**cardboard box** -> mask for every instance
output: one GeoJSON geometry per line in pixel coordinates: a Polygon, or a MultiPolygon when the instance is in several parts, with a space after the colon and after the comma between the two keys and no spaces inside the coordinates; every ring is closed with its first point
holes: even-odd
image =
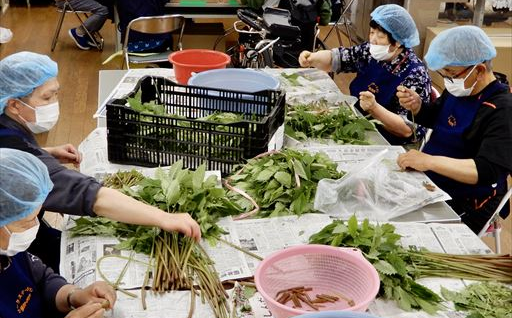
{"type": "MultiPolygon", "coordinates": [[[[508,80],[512,83],[512,28],[482,28],[490,38],[492,42],[496,47],[497,55],[492,61],[493,71],[505,74],[508,80]]],[[[424,55],[427,53],[430,43],[435,36],[447,28],[445,27],[427,27],[427,32],[424,49],[424,55]]],[[[441,90],[444,90],[444,85],[442,77],[437,72],[429,71],[431,77],[434,85],[441,90]]]]}

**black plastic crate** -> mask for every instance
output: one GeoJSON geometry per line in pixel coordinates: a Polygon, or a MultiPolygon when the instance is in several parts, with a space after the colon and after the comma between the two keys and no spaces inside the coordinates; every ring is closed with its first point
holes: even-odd
{"type": "Polygon", "coordinates": [[[107,104],[108,154],[109,162],[153,167],[170,165],[182,158],[185,167],[193,169],[205,162],[207,170],[219,170],[225,175],[232,171],[233,166],[266,151],[270,140],[277,129],[284,123],[285,111],[285,96],[282,92],[270,90],[252,93],[180,85],[164,78],[148,76],[141,79],[133,91],[124,98],[110,100],[107,104]],[[174,117],[150,115],[137,112],[126,106],[128,97],[133,97],[140,90],[142,103],[154,100],[165,107],[167,113],[174,114],[174,117]],[[244,120],[240,122],[225,124],[203,121],[197,118],[219,111],[243,114],[244,120]]]}

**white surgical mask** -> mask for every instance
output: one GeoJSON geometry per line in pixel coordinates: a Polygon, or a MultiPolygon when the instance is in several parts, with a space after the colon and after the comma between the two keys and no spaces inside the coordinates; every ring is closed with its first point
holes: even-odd
{"type": "Polygon", "coordinates": [[[469,96],[477,83],[477,81],[470,87],[466,89],[465,86],[465,81],[470,75],[473,71],[475,69],[476,65],[475,65],[465,78],[456,79],[452,79],[450,80],[446,78],[444,78],[444,84],[447,91],[453,95],[457,97],[462,97],[469,96]]]}
{"type": "Polygon", "coordinates": [[[35,134],[37,134],[49,131],[57,122],[59,118],[59,103],[55,102],[44,106],[33,107],[20,100],[19,101],[24,105],[34,110],[35,112],[35,123],[29,122],[22,118],[25,122],[28,128],[35,134]]]}
{"type": "Polygon", "coordinates": [[[27,250],[31,244],[35,239],[40,225],[39,221],[36,217],[36,225],[22,232],[10,232],[5,226],[4,228],[10,235],[8,246],[6,250],[0,249],[0,255],[13,256],[19,253],[27,250]]]}
{"type": "Polygon", "coordinates": [[[370,53],[371,55],[374,59],[379,61],[388,60],[394,55],[394,52],[389,52],[390,44],[386,45],[380,45],[370,44],[370,53]]]}

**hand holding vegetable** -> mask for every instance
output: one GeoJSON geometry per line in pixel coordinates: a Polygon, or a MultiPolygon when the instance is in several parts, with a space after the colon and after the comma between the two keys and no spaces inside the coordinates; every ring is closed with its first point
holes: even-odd
{"type": "Polygon", "coordinates": [[[378,105],[376,101],[375,96],[372,92],[368,91],[364,91],[360,92],[359,97],[360,105],[362,109],[368,112],[372,112],[378,105]]]}
{"type": "Polygon", "coordinates": [[[400,154],[397,159],[398,166],[402,169],[411,168],[418,171],[426,171],[431,170],[429,163],[432,161],[432,156],[424,153],[417,150],[411,150],[406,153],[400,154]]]}
{"type": "Polygon", "coordinates": [[[69,300],[70,304],[77,308],[85,305],[91,303],[96,303],[100,304],[100,308],[107,309],[112,309],[115,303],[116,299],[116,294],[113,288],[105,282],[101,281],[97,281],[83,289],[77,289],[70,295],[69,300]]]}
{"type": "Polygon", "coordinates": [[[159,226],[162,229],[169,232],[175,231],[183,234],[194,239],[195,241],[199,241],[201,238],[201,231],[199,226],[197,222],[187,213],[166,213],[159,226]]]}
{"type": "Polygon", "coordinates": [[[102,306],[101,303],[97,303],[91,302],[69,312],[65,317],[66,318],[100,318],[104,317],[105,310],[102,306]]]}
{"type": "Polygon", "coordinates": [[[71,144],[67,144],[59,146],[43,148],[61,163],[65,164],[72,163],[77,169],[82,160],[82,157],[79,151],[71,144]]]}
{"type": "Polygon", "coordinates": [[[317,52],[313,53],[309,51],[304,51],[300,54],[299,58],[299,62],[302,67],[313,67],[327,72],[331,71],[332,58],[330,50],[322,50],[317,52]]]}
{"type": "Polygon", "coordinates": [[[398,97],[400,105],[406,109],[409,110],[415,115],[418,113],[421,107],[421,98],[415,91],[404,86],[398,86],[396,96],[398,97]]]}

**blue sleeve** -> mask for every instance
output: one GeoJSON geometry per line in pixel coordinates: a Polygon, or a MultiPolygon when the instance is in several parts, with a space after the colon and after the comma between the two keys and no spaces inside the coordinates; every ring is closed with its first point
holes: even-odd
{"type": "Polygon", "coordinates": [[[35,146],[16,136],[3,137],[0,141],[0,148],[12,148],[31,153],[40,159],[47,166],[51,180],[54,184],[54,187],[43,204],[42,209],[66,214],[96,216],[93,210],[94,205],[98,191],[103,186],[93,178],[67,168],[47,152],[40,148],[35,146]]]}
{"type": "Polygon", "coordinates": [[[28,266],[31,271],[32,276],[43,298],[43,301],[47,308],[48,312],[53,313],[58,313],[56,306],[56,297],[57,293],[63,286],[68,284],[66,280],[62,276],[55,274],[51,268],[47,266],[37,257],[29,253],[26,253],[28,266]]]}

